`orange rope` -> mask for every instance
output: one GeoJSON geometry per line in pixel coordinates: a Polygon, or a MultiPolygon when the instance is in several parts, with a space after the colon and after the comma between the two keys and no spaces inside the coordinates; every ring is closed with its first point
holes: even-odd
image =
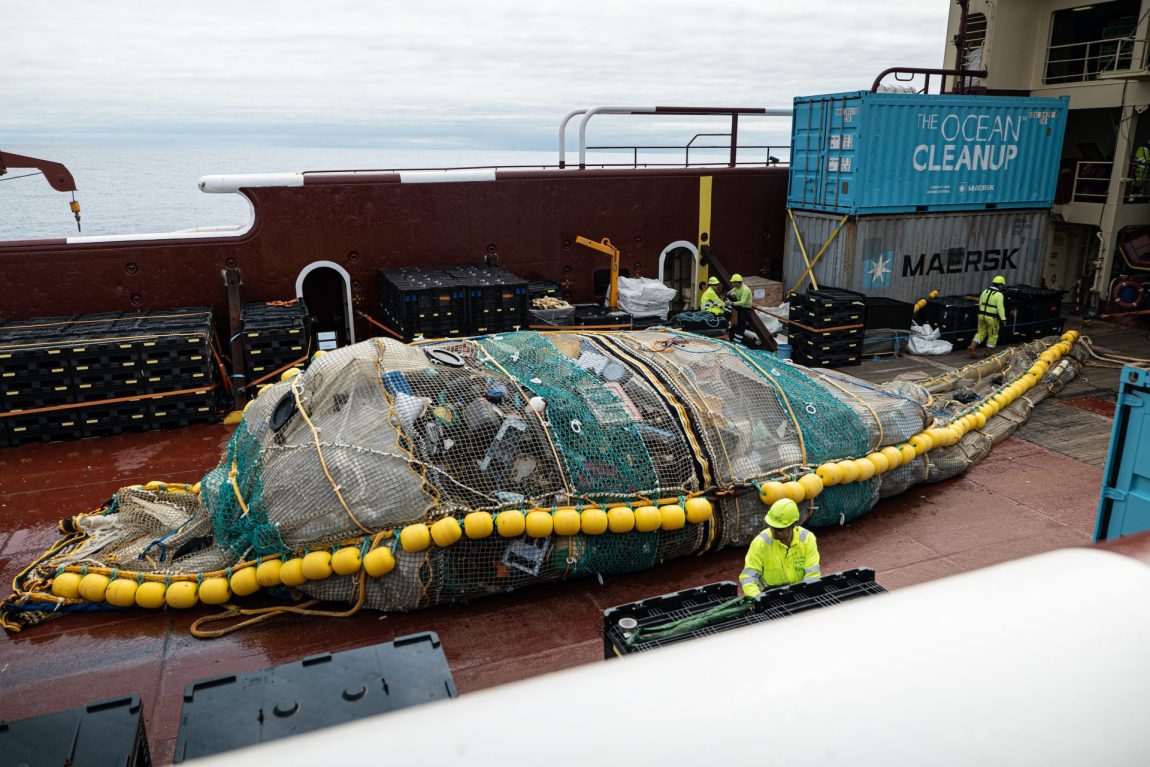
{"type": "MultiPolygon", "coordinates": [[[[17,324],[6,324],[5,330],[50,327],[63,325],[80,324],[88,324],[133,319],[132,315],[127,317],[81,320],[70,320],[62,322],[44,323],[16,325],[17,324]]],[[[151,317],[143,315],[138,315],[138,318],[145,319],[161,319],[165,320],[174,318],[207,316],[208,312],[197,312],[193,313],[174,314],[151,317]]]]}
{"type": "Polygon", "coordinates": [[[1,418],[72,409],[148,399],[155,399],[193,393],[206,393],[216,388],[215,386],[180,390],[162,393],[130,395],[131,396],[77,403],[70,403],[62,405],[13,411],[0,414],[1,418]]]}
{"type": "Polygon", "coordinates": [[[402,341],[403,337],[395,331],[372,318],[363,311],[357,310],[357,315],[366,320],[371,324],[377,327],[385,332],[402,341]]]}
{"type": "MultiPolygon", "coordinates": [[[[282,367],[256,380],[246,384],[244,388],[249,388],[257,385],[269,379],[274,377],[308,359],[309,355],[305,353],[305,356],[288,363],[282,367]]],[[[310,342],[309,344],[309,353],[310,351],[310,342]]]]}

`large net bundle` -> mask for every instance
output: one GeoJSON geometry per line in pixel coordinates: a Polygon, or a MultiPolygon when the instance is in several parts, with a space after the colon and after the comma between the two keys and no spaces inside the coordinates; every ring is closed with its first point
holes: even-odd
{"type": "Polygon", "coordinates": [[[748,542],[761,528],[765,505],[784,495],[799,501],[806,525],[843,524],[868,511],[881,497],[962,471],[1026,418],[1036,399],[1078,369],[1068,340],[1054,354],[1042,342],[1011,351],[945,378],[874,385],[836,371],[812,371],[765,353],[686,333],[653,331],[612,333],[522,332],[412,346],[378,338],[318,357],[305,373],[268,388],[248,407],[220,463],[195,486],[138,486],[122,489],[108,508],[69,520],[67,537],[19,577],[17,591],[3,606],[9,629],[67,609],[101,603],[150,606],[221,602],[264,588],[290,587],[311,597],[386,610],[406,610],[514,589],[527,583],[642,570],[668,559],[748,542]]]}

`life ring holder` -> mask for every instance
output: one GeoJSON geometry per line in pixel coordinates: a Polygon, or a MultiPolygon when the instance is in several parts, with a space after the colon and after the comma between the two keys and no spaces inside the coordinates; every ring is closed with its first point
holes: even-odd
{"type": "Polygon", "coordinates": [[[1110,298],[1113,303],[1122,309],[1131,310],[1137,309],[1145,297],[1145,289],[1143,285],[1136,280],[1128,278],[1121,281],[1115,284],[1111,292],[1110,298]],[[1135,292],[1135,296],[1133,300],[1124,299],[1122,295],[1125,291],[1132,288],[1135,292]]]}
{"type": "Polygon", "coordinates": [[[424,348],[425,355],[434,363],[454,368],[461,368],[465,366],[465,362],[460,355],[447,349],[435,348],[424,348]]]}

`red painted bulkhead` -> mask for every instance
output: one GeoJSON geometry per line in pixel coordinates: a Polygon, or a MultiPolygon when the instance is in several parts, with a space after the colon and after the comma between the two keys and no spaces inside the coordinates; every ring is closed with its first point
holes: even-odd
{"type": "MultiPolygon", "coordinates": [[[[700,177],[712,177],[710,240],[714,254],[731,271],[771,275],[780,269],[784,238],[787,173],[785,167],[627,171],[500,172],[494,181],[401,184],[397,174],[379,174],[374,181],[343,174],[305,175],[305,186],[244,189],[255,209],[255,222],[244,236],[64,244],[59,241],[0,243],[0,266],[6,283],[0,308],[1,319],[205,305],[215,305],[220,322],[226,315],[226,292],[221,270],[233,266],[242,272],[244,301],[284,299],[294,296],[297,275],[310,263],[326,260],[340,265],[350,274],[355,307],[378,317],[378,269],[410,265],[482,263],[485,252],[494,249],[500,266],[527,278],[561,281],[574,301],[593,300],[592,272],[608,266],[607,259],[574,243],[577,234],[597,240],[607,236],[622,251],[622,267],[635,276],[657,277],[659,256],[674,241],[699,242],[700,177]]],[[[360,335],[369,329],[357,320],[360,335]]]]}

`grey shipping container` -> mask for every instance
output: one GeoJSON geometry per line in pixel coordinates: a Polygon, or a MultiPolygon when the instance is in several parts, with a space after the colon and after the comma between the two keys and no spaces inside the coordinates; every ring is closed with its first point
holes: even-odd
{"type": "MultiPolygon", "coordinates": [[[[929,213],[849,218],[814,266],[814,274],[818,284],[849,289],[872,295],[913,302],[937,289],[941,295],[977,294],[997,275],[1002,275],[1009,284],[1039,284],[1048,233],[1049,210],[1017,210],[1013,211],[929,213]]],[[[813,259],[841,222],[842,215],[793,211],[793,215],[809,258],[813,259]]],[[[793,228],[788,227],[784,258],[785,290],[792,290],[806,268],[793,228]]],[[[803,279],[800,291],[811,285],[808,279],[803,279]]]]}

